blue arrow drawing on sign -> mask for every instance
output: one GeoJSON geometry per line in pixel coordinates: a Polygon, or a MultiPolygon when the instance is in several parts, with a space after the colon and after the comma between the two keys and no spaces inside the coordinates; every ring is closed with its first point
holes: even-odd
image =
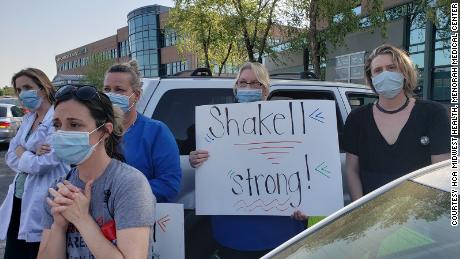
{"type": "Polygon", "coordinates": [[[325,119],[322,114],[324,114],[318,110],[321,108],[318,108],[310,114],[309,117],[319,122],[324,123],[324,119],[325,119]]]}
{"type": "Polygon", "coordinates": [[[326,171],[327,165],[324,163],[326,162],[323,162],[315,168],[315,171],[319,173],[328,178],[330,178],[330,176],[331,172],[327,170],[326,171]]]}

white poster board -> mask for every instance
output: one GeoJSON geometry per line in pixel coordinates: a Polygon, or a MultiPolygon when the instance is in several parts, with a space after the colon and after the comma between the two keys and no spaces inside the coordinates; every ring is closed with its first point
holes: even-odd
{"type": "Polygon", "coordinates": [[[196,170],[196,212],[200,215],[290,215],[297,209],[310,216],[321,215],[328,215],[343,207],[342,179],[336,117],[335,102],[326,100],[285,100],[279,101],[210,105],[196,107],[196,139],[197,149],[208,150],[210,158],[196,170]]]}
{"type": "Polygon", "coordinates": [[[184,231],[184,212],[182,204],[161,203],[157,203],[155,216],[156,220],[154,228],[154,247],[153,258],[158,259],[174,258],[181,259],[185,258],[184,231]]]}

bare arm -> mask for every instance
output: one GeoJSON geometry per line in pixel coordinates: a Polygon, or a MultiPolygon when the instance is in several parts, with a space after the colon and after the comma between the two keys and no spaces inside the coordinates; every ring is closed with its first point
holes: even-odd
{"type": "Polygon", "coordinates": [[[448,160],[450,157],[449,153],[444,153],[446,154],[435,155],[431,155],[431,163],[433,164],[443,161],[448,160]]]}
{"type": "MultiPolygon", "coordinates": [[[[80,233],[89,249],[95,258],[125,258],[120,250],[116,246],[106,239],[99,227],[92,217],[88,214],[83,218],[79,220],[77,224],[74,224],[80,233]]],[[[119,233],[116,234],[119,235],[119,233]]]]}
{"type": "Polygon", "coordinates": [[[150,227],[129,228],[121,230],[117,230],[117,246],[113,245],[110,241],[106,239],[95,221],[89,216],[88,218],[80,222],[77,227],[92,254],[97,258],[136,258],[142,259],[148,257],[150,227]]]}
{"type": "Polygon", "coordinates": [[[41,240],[38,254],[37,259],[58,258],[66,258],[66,228],[59,227],[55,224],[53,224],[50,229],[44,229],[42,235],[42,240],[41,240]]]}
{"type": "Polygon", "coordinates": [[[363,196],[362,185],[359,175],[359,157],[355,155],[350,153],[346,153],[346,178],[352,200],[354,201],[358,199],[363,196]]]}
{"type": "Polygon", "coordinates": [[[117,230],[117,245],[119,249],[125,258],[138,258],[140,259],[147,258],[148,255],[149,245],[150,227],[138,227],[136,228],[129,228],[121,230],[117,230]]]}

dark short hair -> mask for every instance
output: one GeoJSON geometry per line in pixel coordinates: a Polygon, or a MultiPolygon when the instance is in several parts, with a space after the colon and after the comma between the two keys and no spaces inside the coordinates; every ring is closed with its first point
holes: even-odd
{"type": "MultiPolygon", "coordinates": [[[[112,103],[107,95],[102,92],[96,90],[97,95],[92,98],[88,100],[82,100],[78,98],[75,94],[68,94],[58,98],[55,104],[55,108],[59,106],[62,103],[70,100],[74,100],[88,108],[91,116],[96,122],[96,127],[99,127],[105,123],[109,122],[113,124],[113,130],[105,142],[105,148],[107,153],[109,157],[117,159],[121,161],[125,161],[124,157],[121,151],[121,146],[123,130],[122,125],[122,112],[118,109],[113,107],[112,103]]],[[[78,88],[80,86],[74,86],[78,88]]]]}

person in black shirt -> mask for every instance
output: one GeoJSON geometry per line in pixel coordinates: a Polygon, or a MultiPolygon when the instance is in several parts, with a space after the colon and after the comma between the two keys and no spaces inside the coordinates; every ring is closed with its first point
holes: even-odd
{"type": "Polygon", "coordinates": [[[373,104],[369,104],[352,111],[348,117],[345,125],[344,146],[346,153],[346,178],[349,186],[352,199],[355,200],[397,178],[412,171],[449,158],[449,124],[447,111],[441,104],[431,101],[414,99],[412,95],[417,83],[417,73],[409,57],[404,51],[389,45],[383,45],[374,49],[366,61],[365,68],[366,82],[379,95],[379,99],[373,104]]]}

